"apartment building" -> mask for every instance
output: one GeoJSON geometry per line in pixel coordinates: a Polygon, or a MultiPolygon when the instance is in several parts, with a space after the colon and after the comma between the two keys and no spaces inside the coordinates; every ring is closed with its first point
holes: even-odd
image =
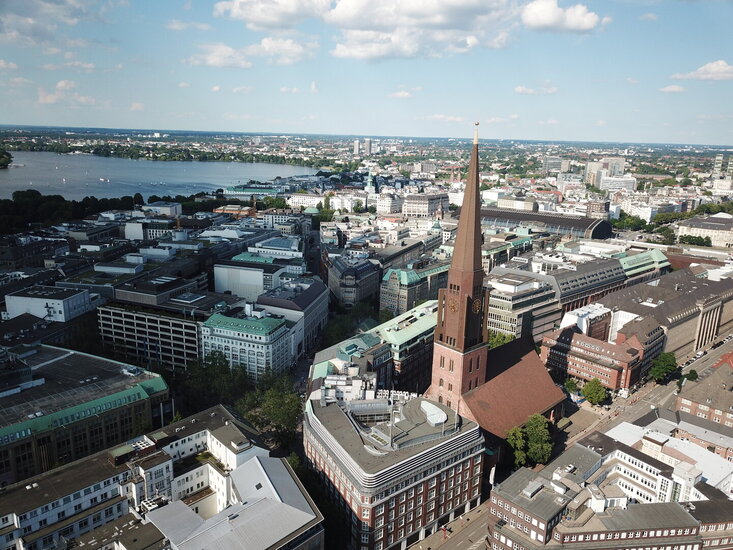
{"type": "Polygon", "coordinates": [[[102,527],[119,521],[131,511],[143,519],[155,541],[170,548],[191,548],[185,542],[197,536],[196,548],[215,548],[225,544],[233,548],[246,548],[235,534],[242,528],[270,548],[323,548],[322,516],[285,461],[268,457],[269,453],[258,441],[257,433],[225,407],[217,406],[117,446],[3,489],[0,495],[0,523],[7,548],[18,550],[38,550],[70,546],[78,538],[99,533],[99,539],[109,536],[102,527]],[[210,532],[214,524],[226,524],[231,530],[210,532]],[[267,515],[277,518],[277,522],[262,522],[267,515]],[[198,535],[208,532],[205,540],[198,535]]]}
{"type": "Polygon", "coordinates": [[[698,418],[711,422],[720,427],[733,428],[733,373],[733,368],[731,364],[731,354],[727,354],[713,369],[711,373],[694,381],[686,381],[675,401],[675,410],[692,415],[698,418]]]}

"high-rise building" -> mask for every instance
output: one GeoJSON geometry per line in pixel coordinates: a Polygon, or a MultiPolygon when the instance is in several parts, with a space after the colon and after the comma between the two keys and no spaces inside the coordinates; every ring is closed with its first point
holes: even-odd
{"type": "Polygon", "coordinates": [[[364,155],[369,157],[372,153],[372,143],[370,138],[365,138],[364,143],[364,155]]]}
{"type": "Polygon", "coordinates": [[[607,158],[602,158],[600,162],[602,163],[604,169],[608,170],[608,175],[612,177],[619,176],[623,176],[625,169],[625,159],[620,157],[605,157],[607,158]]]}
{"type": "Polygon", "coordinates": [[[714,165],[712,173],[712,179],[718,179],[722,176],[723,170],[723,165],[724,157],[721,153],[715,157],[714,165]]]}
{"type": "Polygon", "coordinates": [[[359,155],[360,151],[360,144],[358,139],[355,139],[353,143],[353,154],[355,155],[359,155]]]}

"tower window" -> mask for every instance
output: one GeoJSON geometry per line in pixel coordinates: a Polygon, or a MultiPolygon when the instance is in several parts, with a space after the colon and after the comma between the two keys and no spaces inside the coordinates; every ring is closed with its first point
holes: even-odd
{"type": "Polygon", "coordinates": [[[443,387],[444,385],[444,380],[441,378],[439,381],[439,387],[443,387]]]}

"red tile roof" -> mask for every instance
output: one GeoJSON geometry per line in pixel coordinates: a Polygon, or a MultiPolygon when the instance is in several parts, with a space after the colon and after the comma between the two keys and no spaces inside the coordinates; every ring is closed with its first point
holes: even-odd
{"type": "Polygon", "coordinates": [[[565,399],[565,393],[555,385],[534,349],[531,341],[517,340],[490,351],[488,358],[490,377],[487,382],[463,395],[464,403],[470,410],[477,422],[483,429],[496,436],[503,439],[511,428],[522,425],[534,414],[547,412],[565,399]]]}

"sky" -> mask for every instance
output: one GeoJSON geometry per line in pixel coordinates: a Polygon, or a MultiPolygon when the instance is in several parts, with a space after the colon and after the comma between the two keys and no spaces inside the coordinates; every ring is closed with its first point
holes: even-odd
{"type": "Polygon", "coordinates": [[[612,0],[575,2],[562,0],[129,0],[0,0],[0,124],[254,132],[456,137],[470,137],[474,120],[480,122],[482,138],[673,143],[733,145],[733,0],[612,0]]]}

